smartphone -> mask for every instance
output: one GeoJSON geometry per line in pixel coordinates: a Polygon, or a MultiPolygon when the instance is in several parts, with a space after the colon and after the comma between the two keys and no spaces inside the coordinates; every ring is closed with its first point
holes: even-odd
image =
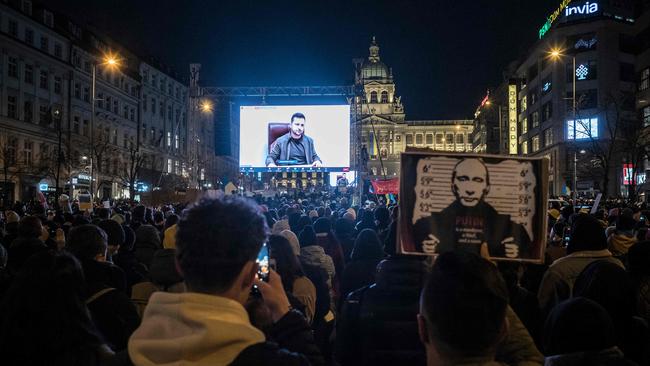
{"type": "Polygon", "coordinates": [[[270,258],[268,244],[264,243],[258,254],[256,261],[259,266],[258,271],[258,275],[261,280],[268,282],[270,265],[270,258]]]}

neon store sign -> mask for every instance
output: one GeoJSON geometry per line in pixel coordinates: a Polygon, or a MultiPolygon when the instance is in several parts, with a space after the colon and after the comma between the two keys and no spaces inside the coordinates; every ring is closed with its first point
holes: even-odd
{"type": "Polygon", "coordinates": [[[573,15],[590,15],[595,13],[599,11],[598,3],[588,1],[579,5],[572,6],[568,6],[571,2],[571,0],[563,0],[559,6],[551,15],[547,17],[547,20],[538,32],[540,39],[549,31],[552,25],[563,12],[566,18],[573,15]]]}

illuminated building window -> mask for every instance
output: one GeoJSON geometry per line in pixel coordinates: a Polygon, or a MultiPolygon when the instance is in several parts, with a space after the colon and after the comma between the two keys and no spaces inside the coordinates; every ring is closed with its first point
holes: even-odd
{"type": "Polygon", "coordinates": [[[522,154],[525,155],[529,154],[528,153],[528,141],[524,141],[521,145],[522,154]]]}
{"type": "Polygon", "coordinates": [[[531,142],[531,149],[533,153],[538,151],[540,147],[539,135],[536,135],[532,137],[531,142]]]}
{"type": "Polygon", "coordinates": [[[528,118],[526,117],[525,116],[522,120],[521,124],[521,128],[522,134],[527,133],[528,129],[528,118]]]}
{"type": "Polygon", "coordinates": [[[421,134],[416,134],[416,138],[415,136],[416,141],[416,145],[421,145],[423,142],[423,135],[421,134]]]}
{"type": "Polygon", "coordinates": [[[381,94],[381,103],[388,103],[388,92],[386,91],[382,91],[381,94]]]}
{"type": "Polygon", "coordinates": [[[426,137],[426,144],[428,145],[432,145],[433,143],[433,135],[431,134],[427,134],[426,137]]]}
{"type": "Polygon", "coordinates": [[[544,130],[544,147],[549,146],[553,144],[553,132],[552,128],[547,128],[549,129],[544,130]]]}
{"type": "Polygon", "coordinates": [[[599,137],[598,130],[598,118],[584,118],[586,119],[570,120],[567,121],[567,140],[573,140],[596,139],[599,137]]]}
{"type": "Polygon", "coordinates": [[[373,91],[369,94],[371,95],[370,99],[370,103],[377,103],[378,101],[377,96],[377,92],[375,91],[373,91]]]}
{"type": "Polygon", "coordinates": [[[407,134],[406,137],[406,145],[412,145],[413,143],[413,135],[411,134],[407,134]]]}

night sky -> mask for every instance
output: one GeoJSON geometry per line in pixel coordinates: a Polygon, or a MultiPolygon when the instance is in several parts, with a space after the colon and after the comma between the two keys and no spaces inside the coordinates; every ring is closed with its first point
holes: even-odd
{"type": "Polygon", "coordinates": [[[487,1],[481,0],[377,1],[311,1],[247,1],[241,0],[219,1],[123,0],[101,1],[75,0],[47,0],[47,6],[92,24],[139,54],[155,56],[186,76],[191,62],[202,63],[201,84],[205,86],[345,85],[353,83],[352,57],[368,57],[368,47],[373,34],[377,37],[382,61],[392,68],[397,88],[409,120],[470,118],[488,88],[501,82],[503,68],[526,51],[536,39],[538,30],[547,17],[559,4],[561,0],[519,0],[487,1]]]}

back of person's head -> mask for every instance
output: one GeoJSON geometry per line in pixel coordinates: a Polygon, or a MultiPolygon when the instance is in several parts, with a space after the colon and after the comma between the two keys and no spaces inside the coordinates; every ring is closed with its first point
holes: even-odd
{"type": "Polygon", "coordinates": [[[420,308],[420,333],[427,346],[433,346],[442,359],[450,359],[466,357],[481,357],[493,355],[496,345],[506,335],[506,314],[508,303],[508,293],[505,282],[494,265],[488,261],[476,255],[462,252],[448,252],[438,256],[421,295],[420,308]]]}
{"type": "Polygon", "coordinates": [[[628,269],[632,275],[637,277],[644,276],[650,276],[650,241],[643,241],[632,245],[628,251],[628,269]]]}
{"type": "Polygon", "coordinates": [[[108,235],[102,229],[95,225],[88,224],[71,228],[68,235],[66,245],[69,251],[77,257],[81,262],[93,260],[97,259],[100,256],[106,256],[108,235]]]}
{"type": "Polygon", "coordinates": [[[308,225],[303,228],[303,229],[298,236],[301,248],[316,245],[316,234],[312,226],[308,225]]]}
{"type": "Polygon", "coordinates": [[[287,239],[291,247],[292,251],[295,256],[299,256],[300,254],[300,243],[298,238],[297,235],[290,230],[287,229],[282,231],[278,234],[280,235],[287,239]]]}
{"type": "MultiPolygon", "coordinates": [[[[302,215],[299,219],[297,224],[296,229],[299,233],[301,231],[307,226],[312,226],[313,224],[312,220],[306,215],[302,215]]],[[[292,231],[294,231],[293,228],[292,231]]]]}
{"type": "Polygon", "coordinates": [[[204,198],[186,211],[179,222],[176,236],[177,258],[181,272],[189,289],[197,292],[218,293],[228,290],[237,278],[247,262],[255,260],[262,244],[266,239],[268,230],[265,218],[254,203],[237,196],[230,195],[217,198],[204,198]]]}
{"type": "Polygon", "coordinates": [[[314,231],[317,233],[330,233],[331,229],[331,222],[329,218],[319,217],[314,223],[314,231]]]}
{"type": "Polygon", "coordinates": [[[97,209],[97,216],[98,216],[100,220],[105,220],[109,219],[110,215],[110,209],[103,207],[97,209]]]}
{"type": "Polygon", "coordinates": [[[293,282],[296,278],[304,275],[299,261],[293,250],[291,245],[286,237],[279,235],[270,235],[268,243],[272,258],[276,259],[276,270],[281,277],[285,289],[292,292],[293,282]]]}
{"type": "Polygon", "coordinates": [[[26,238],[38,238],[42,233],[42,225],[41,221],[38,217],[34,216],[24,216],[20,221],[18,227],[18,236],[26,238]]]}
{"type": "MultiPolygon", "coordinates": [[[[179,216],[173,213],[171,213],[166,217],[165,222],[164,228],[166,229],[178,223],[179,219],[179,216]]],[[[167,211],[170,212],[172,211],[167,211]]]]}
{"type": "Polygon", "coordinates": [[[373,260],[380,261],[384,256],[382,245],[375,231],[371,229],[363,229],[356,238],[351,254],[351,258],[353,261],[362,260],[373,260]]]}
{"type": "Polygon", "coordinates": [[[297,232],[296,230],[298,226],[298,223],[300,219],[302,214],[295,209],[291,207],[288,211],[288,222],[290,227],[292,231],[297,232]]]}
{"type": "Polygon", "coordinates": [[[6,222],[6,223],[10,224],[9,223],[19,222],[20,221],[20,217],[15,211],[9,210],[5,212],[6,222]]]}
{"type": "Polygon", "coordinates": [[[146,210],[146,207],[142,205],[137,205],[133,210],[131,216],[132,221],[143,222],[145,221],[146,210]]]}
{"type": "Polygon", "coordinates": [[[630,231],[634,230],[637,223],[636,222],[631,216],[627,215],[622,215],[617,218],[616,223],[616,230],[621,231],[630,231]]]}
{"type": "Polygon", "coordinates": [[[124,244],[125,239],[125,235],[123,227],[117,222],[113,220],[109,219],[100,221],[97,226],[99,226],[107,235],[107,241],[108,245],[115,246],[120,246],[124,244]]]}
{"type": "Polygon", "coordinates": [[[160,234],[157,228],[151,225],[146,224],[138,227],[135,232],[136,238],[135,244],[136,248],[140,247],[144,247],[161,248],[161,243],[160,234]]]}
{"type": "Polygon", "coordinates": [[[573,213],[574,215],[574,209],[573,205],[568,205],[563,207],[562,207],[560,211],[561,211],[561,215],[566,219],[568,219],[573,213]]]}
{"type": "Polygon", "coordinates": [[[342,218],[340,218],[335,221],[334,230],[338,238],[344,238],[352,235],[354,231],[354,225],[352,221],[348,219],[342,218]]]}
{"type": "Polygon", "coordinates": [[[76,215],[72,222],[72,226],[74,227],[79,226],[91,224],[91,221],[87,218],[81,215],[76,215]]]}
{"type": "Polygon", "coordinates": [[[578,214],[573,221],[571,232],[570,240],[567,246],[567,253],[569,254],[580,251],[597,250],[607,249],[607,240],[605,235],[605,231],[597,219],[590,215],[586,214],[578,214]]]}
{"type": "Polygon", "coordinates": [[[79,261],[69,254],[45,251],[34,255],[27,261],[12,283],[0,304],[0,347],[3,351],[2,357],[5,364],[44,365],[76,365],[95,364],[97,347],[101,345],[101,339],[90,319],[83,298],[84,277],[79,261]]]}
{"type": "Polygon", "coordinates": [[[616,345],[616,340],[613,323],[606,310],[596,302],[583,297],[575,297],[556,305],[550,313],[545,322],[543,334],[543,347],[545,355],[550,356],[580,352],[595,351],[606,349],[616,345]]]}
{"type": "Polygon", "coordinates": [[[374,214],[374,219],[378,222],[380,226],[387,226],[390,222],[390,214],[389,209],[383,206],[380,206],[375,209],[374,214]]]}
{"type": "Polygon", "coordinates": [[[125,237],[124,244],[120,247],[119,252],[122,253],[127,252],[131,252],[134,250],[135,242],[135,233],[133,229],[129,226],[125,225],[121,225],[124,231],[125,237]]]}
{"type": "Polygon", "coordinates": [[[160,249],[154,253],[149,270],[149,275],[153,283],[158,286],[163,288],[167,288],[175,284],[183,281],[183,279],[176,268],[175,259],[175,249],[160,249]]]}
{"type": "Polygon", "coordinates": [[[155,211],[153,214],[153,219],[156,224],[161,223],[162,223],[165,221],[164,214],[160,211],[155,211]]]}
{"type": "Polygon", "coordinates": [[[636,314],[636,299],[635,290],[630,277],[626,271],[620,266],[609,261],[602,260],[595,261],[586,266],[577,278],[573,287],[573,295],[588,298],[598,303],[609,313],[613,320],[629,318],[636,314]]]}

